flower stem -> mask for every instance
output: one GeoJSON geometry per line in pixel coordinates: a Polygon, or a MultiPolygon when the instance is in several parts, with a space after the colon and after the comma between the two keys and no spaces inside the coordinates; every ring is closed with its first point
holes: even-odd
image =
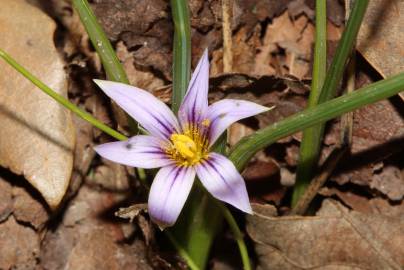
{"type": "Polygon", "coordinates": [[[168,239],[169,239],[183,259],[184,259],[191,270],[200,270],[200,269],[189,255],[185,249],[178,243],[176,239],[171,232],[167,231],[166,230],[166,235],[168,239]]]}
{"type": "Polygon", "coordinates": [[[369,85],[353,92],[339,97],[323,103],[315,107],[307,109],[284,119],[258,131],[240,140],[231,150],[229,157],[238,169],[239,171],[243,169],[251,158],[260,150],[268,146],[282,138],[293,134],[299,131],[318,124],[323,123],[336,117],[364,106],[390,97],[399,93],[404,90],[404,72],[369,85]]]}
{"type": "MultiPolygon", "coordinates": [[[[359,29],[365,14],[368,3],[368,0],[359,0],[355,2],[345,29],[337,48],[335,55],[325,78],[324,83],[319,94],[316,95],[311,98],[309,107],[311,106],[315,106],[329,100],[335,96],[338,86],[342,79],[345,67],[354,46],[359,29]]],[[[304,132],[303,143],[305,148],[301,150],[303,154],[303,158],[299,161],[299,165],[295,187],[292,197],[292,205],[294,205],[307,188],[313,175],[314,168],[317,163],[320,151],[325,124],[323,123],[320,125],[311,127],[308,131],[304,132]],[[311,147],[311,150],[307,149],[311,147]]]]}
{"type": "Polygon", "coordinates": [[[236,221],[231,213],[228,208],[224,206],[224,204],[218,201],[217,202],[217,203],[221,210],[232,232],[239,247],[239,249],[243,265],[244,270],[251,270],[251,265],[246,244],[245,244],[243,235],[238,226],[236,221]]]}
{"type": "Polygon", "coordinates": [[[118,140],[126,140],[127,137],[113,129],[104,124],[95,118],[90,114],[86,112],[70,102],[70,101],[50,88],[15,61],[12,57],[2,50],[0,48],[0,57],[2,58],[15,69],[45,93],[50,96],[59,103],[83,119],[112,137],[118,140]]]}
{"type": "MultiPolygon", "coordinates": [[[[313,66],[313,71],[311,89],[308,104],[308,108],[316,106],[321,92],[322,85],[323,85],[326,73],[327,51],[326,44],[327,26],[326,5],[326,1],[322,0],[316,0],[315,12],[316,24],[314,55],[313,66]]],[[[296,184],[293,191],[292,200],[292,205],[295,205],[298,199],[307,187],[307,185],[310,181],[312,176],[315,162],[320,149],[320,144],[312,144],[320,140],[317,138],[319,134],[316,127],[312,127],[304,130],[302,140],[300,146],[299,162],[297,168],[296,179],[296,184]]]]}
{"type": "Polygon", "coordinates": [[[180,105],[186,93],[190,78],[191,64],[191,34],[189,13],[188,6],[188,1],[184,0],[170,0],[174,25],[173,59],[173,75],[172,108],[173,112],[177,113],[180,105]]]}
{"type": "MultiPolygon", "coordinates": [[[[129,80],[124,69],[117,56],[110,42],[90,7],[90,6],[87,0],[73,0],[73,5],[79,15],[81,21],[84,26],[89,37],[100,58],[108,79],[113,81],[130,84],[129,80]]],[[[127,114],[125,113],[127,121],[131,134],[137,134],[141,127],[127,114]]],[[[135,168],[138,174],[139,180],[145,183],[146,181],[146,174],[143,168],[135,168]]],[[[112,105],[118,107],[114,104],[112,105]]]]}

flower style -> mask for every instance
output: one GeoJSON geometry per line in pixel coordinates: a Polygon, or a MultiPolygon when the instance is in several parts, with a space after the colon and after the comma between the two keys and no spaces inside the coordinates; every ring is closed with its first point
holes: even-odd
{"type": "Polygon", "coordinates": [[[210,152],[211,147],[222,133],[233,123],[239,120],[267,111],[269,108],[251,102],[240,100],[225,99],[208,106],[209,66],[207,50],[206,49],[192,76],[187,93],[180,107],[178,114],[178,120],[170,109],[161,101],[145,90],[119,83],[109,81],[95,80],[96,84],[112,99],[148,131],[150,135],[141,135],[135,136],[125,141],[108,143],[100,145],[95,148],[97,153],[108,160],[130,166],[148,169],[162,167],[156,175],[151,187],[148,202],[148,210],[152,220],[162,228],[173,225],[176,221],[183,207],[197,175],[205,188],[216,198],[228,203],[245,212],[251,214],[252,212],[244,180],[231,161],[221,154],[210,152]]]}

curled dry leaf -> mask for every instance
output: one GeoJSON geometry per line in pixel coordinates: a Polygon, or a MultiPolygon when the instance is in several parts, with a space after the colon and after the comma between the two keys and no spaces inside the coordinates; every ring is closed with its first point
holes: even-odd
{"type": "MultiPolygon", "coordinates": [[[[56,207],[61,200],[68,186],[72,170],[74,138],[73,126],[70,113],[35,87],[31,83],[5,63],[1,61],[0,68],[0,116],[2,127],[0,131],[0,164],[18,174],[23,174],[30,183],[40,192],[51,207],[56,207]]],[[[46,15],[36,8],[21,0],[10,1],[0,0],[0,32],[0,46],[53,89],[62,95],[66,95],[66,83],[63,65],[54,46],[53,39],[56,24],[46,15]]]]}
{"type": "MultiPolygon", "coordinates": [[[[404,25],[404,2],[401,0],[376,0],[370,1],[368,9],[360,30],[358,38],[358,49],[375,69],[385,78],[404,71],[404,50],[402,44],[404,37],[404,30],[402,26],[404,25]]],[[[400,97],[404,100],[404,93],[399,93],[400,97]]]]}
{"type": "Polygon", "coordinates": [[[404,262],[404,251],[401,246],[404,241],[404,234],[402,229],[404,225],[403,217],[394,218],[376,214],[365,214],[354,211],[350,211],[334,201],[326,199],[316,217],[276,217],[266,214],[260,208],[254,208],[256,214],[248,217],[247,231],[255,243],[255,247],[259,258],[259,269],[284,270],[295,269],[400,269],[404,262]]]}
{"type": "Polygon", "coordinates": [[[126,218],[130,220],[130,222],[133,222],[133,219],[137,217],[142,211],[147,211],[147,204],[135,204],[125,208],[120,208],[119,211],[115,212],[115,215],[122,218],[126,218]]]}
{"type": "Polygon", "coordinates": [[[403,46],[404,34],[404,1],[400,0],[374,0],[369,2],[367,12],[358,35],[358,49],[375,69],[385,78],[404,71],[404,50],[403,46]]]}

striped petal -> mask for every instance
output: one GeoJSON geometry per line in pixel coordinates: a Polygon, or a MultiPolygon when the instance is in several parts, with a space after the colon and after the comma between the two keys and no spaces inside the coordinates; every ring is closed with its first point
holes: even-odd
{"type": "Polygon", "coordinates": [[[148,169],[166,166],[175,163],[170,159],[169,159],[162,149],[164,143],[161,139],[150,136],[140,135],[131,138],[126,141],[121,141],[108,143],[96,146],[95,151],[103,157],[114,162],[134,167],[144,168],[148,169]]]}
{"type": "Polygon", "coordinates": [[[179,130],[179,125],[175,116],[169,108],[165,104],[150,93],[144,90],[128,85],[111,81],[97,80],[93,81],[113,100],[132,117],[144,127],[150,134],[167,140],[171,134],[179,130]]]}
{"type": "Polygon", "coordinates": [[[242,177],[237,170],[231,161],[222,155],[215,153],[210,153],[208,159],[196,166],[197,175],[204,186],[214,197],[228,203],[241,210],[252,215],[252,211],[244,181],[242,177]]]}
{"type": "Polygon", "coordinates": [[[205,50],[192,76],[187,92],[181,105],[178,114],[181,126],[184,128],[189,124],[195,124],[199,123],[206,113],[208,106],[208,99],[209,77],[209,65],[208,52],[209,51],[205,50]]]}
{"type": "Polygon", "coordinates": [[[193,167],[179,167],[174,165],[161,168],[155,177],[150,190],[148,202],[148,209],[150,216],[154,222],[158,224],[161,230],[175,223],[183,207],[194,182],[196,172],[193,167]]]}
{"type": "Polygon", "coordinates": [[[208,108],[208,112],[206,118],[210,120],[210,127],[209,136],[210,146],[212,146],[217,139],[230,125],[239,120],[250,117],[263,112],[270,110],[272,108],[265,107],[255,103],[243,100],[224,99],[214,103],[208,108]]]}

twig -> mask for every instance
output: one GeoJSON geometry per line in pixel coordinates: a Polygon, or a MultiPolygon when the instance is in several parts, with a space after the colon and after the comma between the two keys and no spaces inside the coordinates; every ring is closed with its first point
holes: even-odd
{"type": "Polygon", "coordinates": [[[231,21],[232,15],[231,10],[232,4],[232,0],[222,0],[222,14],[223,48],[223,72],[228,73],[232,72],[233,61],[232,42],[232,36],[231,21]]]}
{"type": "MultiPolygon", "coordinates": [[[[353,112],[345,113],[341,118],[341,144],[351,145],[352,141],[353,123],[353,112]]],[[[355,87],[355,83],[356,61],[356,55],[355,44],[350,57],[351,60],[348,65],[347,70],[347,82],[346,93],[350,93],[354,91],[355,87]]],[[[349,18],[350,12],[353,5],[354,0],[345,0],[345,8],[346,12],[345,16],[346,22],[349,18]]]]}
{"type": "Polygon", "coordinates": [[[328,157],[323,166],[323,168],[318,176],[311,181],[310,184],[298,201],[289,214],[290,215],[303,215],[306,211],[319,190],[324,184],[334,170],[336,166],[341,158],[346,152],[348,148],[344,146],[344,147],[334,149],[328,157]]]}

